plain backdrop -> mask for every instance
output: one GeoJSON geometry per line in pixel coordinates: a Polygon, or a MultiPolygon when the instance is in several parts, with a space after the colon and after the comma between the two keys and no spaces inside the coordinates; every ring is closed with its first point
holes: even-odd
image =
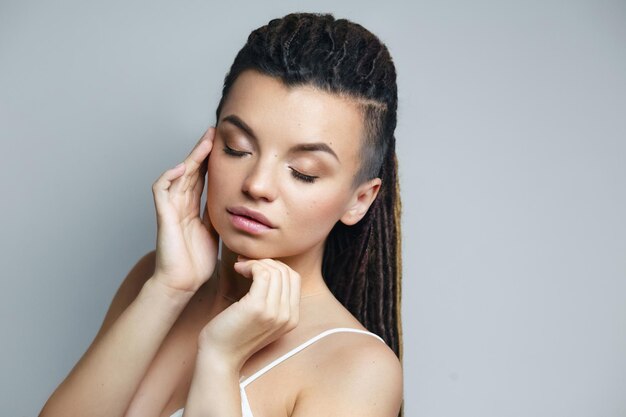
{"type": "Polygon", "coordinates": [[[139,0],[80,1],[0,0],[0,172],[2,184],[0,211],[0,414],[15,417],[34,416],[92,341],[117,286],[138,258],[155,247],[156,231],[151,185],[161,172],[181,161],[213,120],[224,75],[250,31],[293,10],[327,12],[361,23],[387,43],[397,67],[399,88],[398,141],[403,207],[405,410],[407,416],[449,417],[456,416],[626,416],[626,11],[625,1],[459,1],[314,1],[230,2],[139,0]]]}

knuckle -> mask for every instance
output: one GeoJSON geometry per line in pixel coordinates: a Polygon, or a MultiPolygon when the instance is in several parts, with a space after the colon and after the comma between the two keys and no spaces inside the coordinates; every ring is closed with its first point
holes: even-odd
{"type": "Polygon", "coordinates": [[[259,315],[259,318],[263,323],[268,324],[274,323],[276,320],[276,314],[273,310],[265,308],[259,315]]]}
{"type": "Polygon", "coordinates": [[[267,267],[272,268],[276,268],[278,263],[273,259],[269,258],[265,258],[261,260],[267,267]]]}
{"type": "Polygon", "coordinates": [[[287,322],[285,327],[290,330],[295,328],[297,326],[298,322],[298,318],[292,315],[287,322]]]}
{"type": "Polygon", "coordinates": [[[271,274],[266,270],[259,270],[255,276],[255,279],[258,279],[264,282],[269,282],[271,278],[271,274]]]}
{"type": "Polygon", "coordinates": [[[261,301],[257,301],[250,304],[250,310],[253,315],[262,319],[264,314],[265,314],[266,309],[265,305],[266,304],[261,301]]]}
{"type": "Polygon", "coordinates": [[[282,268],[284,265],[285,264],[281,262],[274,259],[268,259],[269,262],[275,267],[279,269],[283,269],[282,268]]]}
{"type": "Polygon", "coordinates": [[[295,285],[295,284],[299,284],[301,282],[301,278],[300,276],[296,274],[291,274],[290,277],[291,283],[295,285]]]}
{"type": "Polygon", "coordinates": [[[291,317],[288,311],[278,315],[277,320],[278,323],[285,325],[289,323],[291,317]]]}
{"type": "Polygon", "coordinates": [[[267,268],[260,262],[252,260],[252,265],[251,267],[254,272],[259,274],[264,271],[267,271],[267,268]]]}

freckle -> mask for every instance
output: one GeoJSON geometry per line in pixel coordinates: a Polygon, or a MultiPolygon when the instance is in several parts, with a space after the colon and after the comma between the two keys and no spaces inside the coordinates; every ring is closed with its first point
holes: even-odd
{"type": "Polygon", "coordinates": [[[276,159],[278,155],[276,154],[274,154],[274,156],[276,159]]]}

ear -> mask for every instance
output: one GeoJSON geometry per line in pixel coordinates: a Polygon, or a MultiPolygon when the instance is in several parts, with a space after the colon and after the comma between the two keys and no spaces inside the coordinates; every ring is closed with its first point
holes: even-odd
{"type": "Polygon", "coordinates": [[[340,219],[341,222],[349,226],[353,225],[359,222],[367,212],[372,203],[376,197],[379,191],[381,183],[381,178],[374,178],[362,184],[355,190],[347,210],[340,219]]]}

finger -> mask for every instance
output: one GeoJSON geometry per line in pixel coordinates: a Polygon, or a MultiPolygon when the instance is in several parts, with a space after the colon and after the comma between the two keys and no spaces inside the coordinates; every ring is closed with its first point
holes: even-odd
{"type": "Polygon", "coordinates": [[[194,208],[197,207],[197,212],[199,216],[201,207],[200,204],[201,204],[203,189],[204,189],[205,175],[203,172],[206,172],[206,168],[201,167],[198,171],[198,175],[194,177],[196,178],[190,183],[191,195],[191,203],[194,208]]]}
{"type": "Polygon", "coordinates": [[[270,259],[263,259],[259,261],[265,266],[270,273],[270,280],[267,296],[266,296],[268,308],[270,308],[273,314],[278,314],[280,310],[280,306],[282,287],[283,281],[282,276],[282,272],[274,261],[270,259]]]}
{"type": "Polygon", "coordinates": [[[194,196],[201,196],[203,191],[204,186],[206,177],[208,160],[208,155],[200,165],[196,173],[190,177],[184,191],[191,190],[194,196]]]}
{"type": "Polygon", "coordinates": [[[236,272],[244,276],[244,277],[252,279],[252,284],[248,293],[256,297],[260,297],[265,300],[269,286],[269,282],[270,276],[266,266],[256,259],[244,262],[237,262],[233,265],[236,272]],[[259,281],[258,283],[255,288],[255,281],[259,281]],[[267,284],[267,288],[263,286],[267,284]],[[264,281],[264,283],[260,281],[264,281]]]}
{"type": "Polygon", "coordinates": [[[186,158],[184,162],[191,168],[189,171],[190,172],[194,170],[202,170],[202,168],[206,168],[206,164],[203,162],[206,162],[214,141],[216,131],[215,127],[209,127],[186,158]],[[197,148],[203,148],[201,147],[209,145],[209,149],[203,153],[197,148]]]}
{"type": "Polygon", "coordinates": [[[202,195],[206,178],[207,170],[208,156],[202,163],[198,171],[198,175],[194,177],[196,178],[190,184],[189,188],[193,188],[194,194],[200,196],[202,195]]]}
{"type": "Polygon", "coordinates": [[[168,169],[153,183],[152,188],[156,211],[157,209],[157,214],[164,214],[168,207],[168,199],[169,189],[173,181],[180,177],[185,172],[185,165],[181,163],[175,167],[168,169]]]}
{"type": "Polygon", "coordinates": [[[282,283],[281,291],[279,300],[280,304],[281,312],[287,317],[289,317],[290,311],[290,294],[291,290],[290,287],[291,285],[289,276],[290,274],[291,268],[287,265],[279,261],[273,260],[274,263],[277,269],[279,269],[281,273],[282,283]]]}
{"type": "Polygon", "coordinates": [[[293,320],[292,310],[290,302],[290,296],[291,288],[288,267],[281,265],[282,285],[282,289],[280,297],[280,312],[281,317],[285,320],[285,325],[289,325],[289,321],[293,320]]]}
{"type": "Polygon", "coordinates": [[[210,128],[203,136],[196,145],[185,160],[184,162],[187,166],[186,174],[180,178],[180,190],[175,190],[178,192],[180,191],[185,192],[194,187],[197,181],[201,176],[204,177],[205,171],[202,170],[206,167],[206,163],[213,145],[213,137],[214,129],[210,128]]]}
{"type": "Polygon", "coordinates": [[[250,288],[249,293],[251,297],[260,301],[265,301],[267,297],[271,283],[271,279],[270,272],[263,264],[258,261],[251,261],[250,270],[253,282],[250,288]]]}
{"type": "Polygon", "coordinates": [[[212,126],[207,131],[197,143],[183,162],[186,167],[185,173],[178,181],[174,182],[171,191],[173,193],[177,193],[184,192],[195,185],[195,181],[191,186],[192,181],[198,177],[199,173],[199,168],[204,165],[203,163],[209,154],[212,148],[215,130],[212,126]]]}
{"type": "Polygon", "coordinates": [[[286,267],[282,273],[282,277],[283,281],[281,297],[280,302],[282,307],[286,312],[289,317],[290,309],[290,297],[291,289],[290,274],[286,267]]]}
{"type": "Polygon", "coordinates": [[[243,276],[247,278],[252,279],[252,267],[254,260],[250,260],[252,261],[236,262],[234,264],[234,268],[236,272],[243,276]]]}
{"type": "Polygon", "coordinates": [[[301,282],[300,275],[296,272],[290,269],[289,273],[290,283],[290,313],[297,323],[299,319],[300,304],[301,282]]]}

